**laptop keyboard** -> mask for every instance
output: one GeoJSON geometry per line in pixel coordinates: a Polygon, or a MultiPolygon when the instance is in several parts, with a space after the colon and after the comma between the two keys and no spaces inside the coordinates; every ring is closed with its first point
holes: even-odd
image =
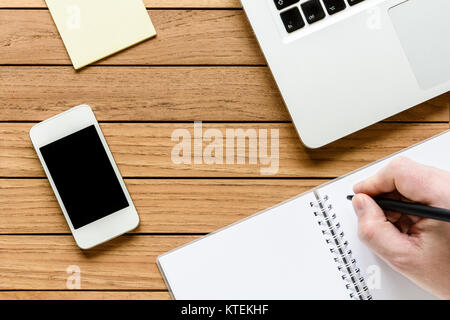
{"type": "Polygon", "coordinates": [[[291,33],[302,28],[306,25],[304,19],[305,19],[308,24],[312,24],[325,18],[327,14],[329,15],[333,15],[345,9],[349,6],[355,5],[365,0],[309,0],[300,4],[300,6],[292,6],[300,2],[300,0],[274,0],[277,9],[281,11],[280,15],[287,32],[291,33]],[[303,17],[300,11],[300,7],[303,14],[303,17]]]}

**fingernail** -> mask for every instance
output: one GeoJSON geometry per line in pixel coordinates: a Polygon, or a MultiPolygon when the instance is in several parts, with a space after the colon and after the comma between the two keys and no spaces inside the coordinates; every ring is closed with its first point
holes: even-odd
{"type": "Polygon", "coordinates": [[[361,195],[356,195],[353,199],[352,203],[356,214],[359,216],[363,213],[365,205],[365,202],[364,197],[360,196],[361,195]]]}

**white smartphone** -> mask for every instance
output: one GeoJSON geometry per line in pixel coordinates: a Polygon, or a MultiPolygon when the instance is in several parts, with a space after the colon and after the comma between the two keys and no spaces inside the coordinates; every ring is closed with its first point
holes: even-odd
{"type": "Polygon", "coordinates": [[[109,149],[93,112],[88,105],[80,105],[33,126],[30,131],[30,137],[39,158],[67,222],[78,246],[83,249],[88,249],[136,228],[139,223],[139,217],[112,155],[109,149]]]}

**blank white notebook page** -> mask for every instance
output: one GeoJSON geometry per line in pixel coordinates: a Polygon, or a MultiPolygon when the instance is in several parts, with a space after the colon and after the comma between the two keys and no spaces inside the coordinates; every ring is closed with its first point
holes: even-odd
{"type": "Polygon", "coordinates": [[[311,192],[304,195],[221,230],[200,240],[161,256],[159,262],[174,298],[179,299],[349,299],[349,295],[320,229],[309,203],[316,200],[311,192]]]}
{"type": "Polygon", "coordinates": [[[358,171],[331,183],[318,188],[321,196],[328,195],[338,219],[344,231],[346,240],[347,240],[359,267],[366,280],[366,282],[374,299],[428,299],[435,297],[420,288],[391,268],[374,254],[357,238],[357,218],[352,206],[351,201],[347,200],[345,196],[353,194],[353,185],[371,176],[388,164],[391,160],[399,155],[406,156],[421,163],[449,171],[450,171],[450,131],[430,140],[406,150],[392,157],[376,163],[369,167],[358,171]]]}

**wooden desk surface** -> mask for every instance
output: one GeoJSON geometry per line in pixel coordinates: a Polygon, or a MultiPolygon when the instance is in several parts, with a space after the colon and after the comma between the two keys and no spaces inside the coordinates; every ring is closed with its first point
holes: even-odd
{"type": "Polygon", "coordinates": [[[237,0],[144,0],[158,32],[158,37],[77,72],[73,68],[43,0],[0,0],[0,299],[85,299],[90,298],[165,299],[169,296],[154,259],[162,253],[327,181],[445,130],[449,128],[449,93],[379,123],[319,150],[307,150],[299,142],[268,69],[237,0]],[[83,253],[75,244],[31,145],[27,130],[35,123],[80,103],[88,103],[93,107],[140,214],[142,223],[134,232],[83,253]],[[174,165],[169,155],[175,144],[170,133],[179,128],[193,129],[193,122],[202,120],[204,128],[280,129],[280,166],[277,174],[270,177],[261,177],[258,165],[174,165]],[[72,264],[81,268],[81,289],[74,291],[66,288],[67,268],[72,264]]]}

